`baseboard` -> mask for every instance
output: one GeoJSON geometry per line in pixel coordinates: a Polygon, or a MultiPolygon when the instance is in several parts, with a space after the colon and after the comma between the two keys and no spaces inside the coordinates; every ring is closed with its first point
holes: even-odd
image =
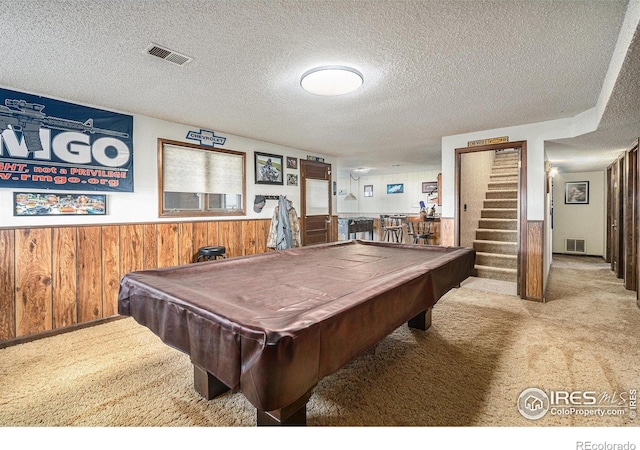
{"type": "Polygon", "coordinates": [[[0,342],[0,349],[1,349],[34,341],[41,339],[58,335],[102,324],[126,318],[125,316],[116,315],[109,317],[73,325],[30,335],[20,337],[0,342]]]}

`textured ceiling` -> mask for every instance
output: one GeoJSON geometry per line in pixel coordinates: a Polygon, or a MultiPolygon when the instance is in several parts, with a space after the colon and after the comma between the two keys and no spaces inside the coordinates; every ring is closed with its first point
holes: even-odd
{"type": "MultiPolygon", "coordinates": [[[[396,1],[233,0],[225,1],[130,0],[88,1],[66,0],[0,0],[1,19],[0,86],[121,111],[155,117],[338,157],[338,169],[371,168],[373,173],[440,169],[441,136],[570,117],[596,107],[627,7],[627,1],[606,0],[396,1]],[[350,65],[364,74],[365,86],[352,94],[331,98],[310,95],[299,88],[300,75],[313,67],[327,64],[350,65]],[[179,67],[144,53],[153,42],[194,58],[189,64],[179,67]]],[[[629,66],[637,63],[637,56],[626,63],[602,122],[609,127],[579,138],[552,142],[547,149],[551,159],[581,163],[588,153],[593,162],[580,170],[605,167],[638,133],[638,82],[629,66]],[[633,130],[620,125],[620,114],[633,130]]]]}

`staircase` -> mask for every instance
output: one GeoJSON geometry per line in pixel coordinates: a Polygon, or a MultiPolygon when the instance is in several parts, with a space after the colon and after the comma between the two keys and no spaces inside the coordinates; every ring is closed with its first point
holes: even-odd
{"type": "Polygon", "coordinates": [[[476,251],[475,277],[517,282],[518,199],[518,151],[497,151],[494,161],[480,219],[473,246],[476,251]]]}

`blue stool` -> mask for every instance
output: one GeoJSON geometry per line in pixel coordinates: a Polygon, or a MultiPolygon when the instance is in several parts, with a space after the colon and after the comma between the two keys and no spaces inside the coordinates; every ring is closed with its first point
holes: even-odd
{"type": "Polygon", "coordinates": [[[227,249],[223,246],[207,246],[205,247],[201,247],[198,251],[197,261],[195,262],[205,261],[213,259],[215,260],[219,257],[226,258],[225,253],[227,249]]]}

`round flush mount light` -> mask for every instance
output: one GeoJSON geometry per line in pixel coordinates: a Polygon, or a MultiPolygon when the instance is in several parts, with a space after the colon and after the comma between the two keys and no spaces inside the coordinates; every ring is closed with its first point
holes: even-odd
{"type": "Polygon", "coordinates": [[[363,77],[361,73],[354,69],[342,66],[326,66],[312,69],[306,72],[302,75],[300,83],[303,89],[313,94],[325,96],[334,96],[346,94],[354,91],[361,87],[363,83],[363,77]]]}

